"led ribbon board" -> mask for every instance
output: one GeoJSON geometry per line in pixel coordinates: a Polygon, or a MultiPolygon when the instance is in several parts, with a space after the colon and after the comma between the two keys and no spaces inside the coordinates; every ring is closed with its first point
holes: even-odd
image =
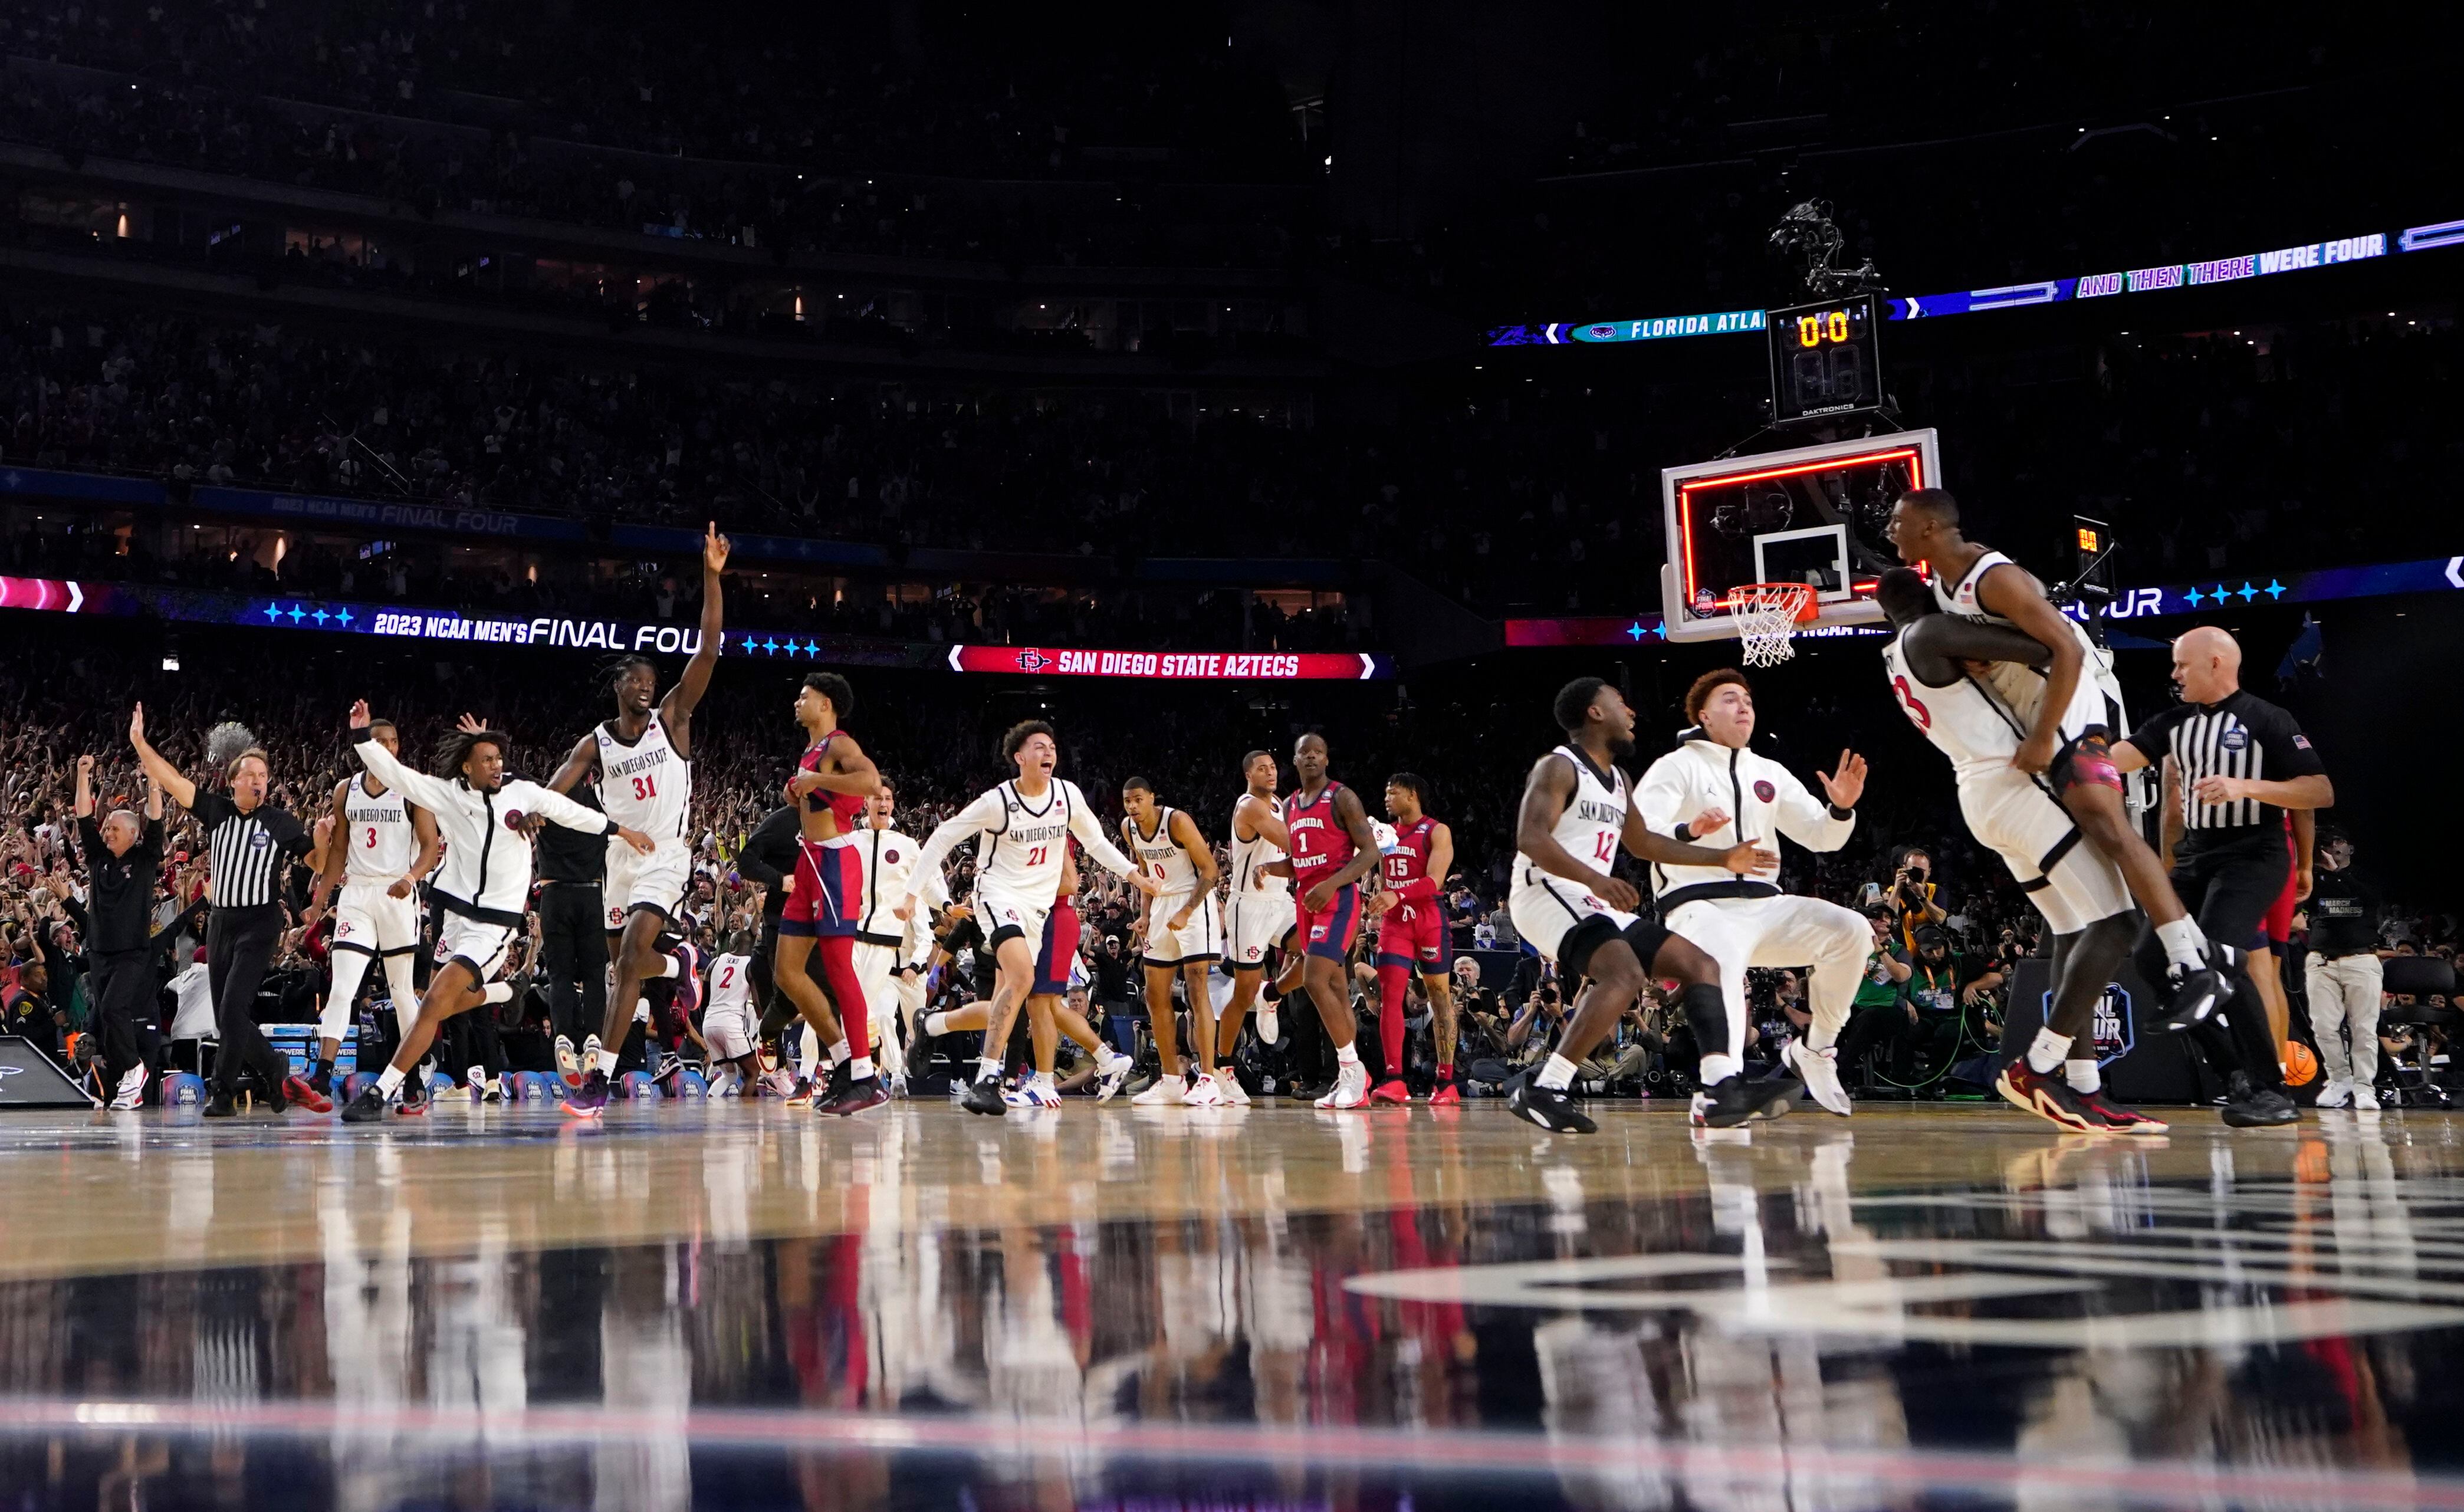
{"type": "MultiPolygon", "coordinates": [[[[0,608],[363,636],[420,643],[456,643],[690,655],[700,647],[698,625],[556,616],[468,615],[454,610],[41,579],[0,577],[0,608]]],[[[1392,659],[1371,653],[1183,652],[947,645],[730,628],[722,648],[729,657],[968,672],[1221,681],[1375,680],[1394,676],[1392,659]]]]}
{"type": "MultiPolygon", "coordinates": [[[[2384,231],[2366,232],[2200,261],[2090,274],[2005,286],[1881,299],[1888,320],[1909,320],[2209,285],[2377,259],[2387,255],[2440,250],[2464,245],[2464,219],[2384,231]]],[[[1489,347],[1608,343],[1764,331],[1773,311],[1750,310],[1704,315],[1495,327],[1485,338],[1489,347]]]]}

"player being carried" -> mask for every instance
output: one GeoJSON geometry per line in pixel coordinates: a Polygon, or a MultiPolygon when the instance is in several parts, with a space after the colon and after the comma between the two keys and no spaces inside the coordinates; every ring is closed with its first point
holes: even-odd
{"type": "Polygon", "coordinates": [[[1518,1076],[1508,1088],[1507,1107],[1516,1116],[1552,1132],[1591,1133],[1597,1129],[1567,1094],[1580,1062],[1609,1034],[1653,977],[1680,982],[1680,1005],[1704,1055],[1705,1091],[1697,1093],[1689,1115],[1695,1125],[1723,1128],[1783,1115],[1804,1088],[1786,1075],[1751,1082],[1735,1070],[1743,1031],[1734,1038],[1722,986],[1724,966],[1692,941],[1633,912],[1640,898],[1636,888],[1611,873],[1618,847],[1656,865],[1722,870],[1741,880],[1777,868],[1778,855],[1749,843],[1716,850],[1671,839],[1648,827],[1619,763],[1634,754],[1634,714],[1617,690],[1595,676],[1568,683],[1555,696],[1553,713],[1567,739],[1534,764],[1521,801],[1508,911],[1517,931],[1569,981],[1588,977],[1552,1054],[1538,1071],[1518,1076]]]}
{"type": "Polygon", "coordinates": [[[705,533],[699,644],[677,682],[660,698],[655,667],[646,656],[623,656],[609,670],[616,713],[583,736],[545,786],[561,796],[593,773],[602,809],[613,822],[651,836],[656,844],[646,855],[610,845],[605,885],[614,977],[601,1030],[579,1052],[562,1039],[555,1045],[560,1069],[569,1079],[579,1063],[588,1072],[565,1107],[580,1116],[601,1112],[646,979],[678,977],[678,1013],[690,1017],[699,985],[687,955],[660,953],[657,943],[691,882],[692,849],[687,828],[692,792],[691,718],[711,681],[723,640],[722,577],[731,546],[712,522],[705,533]]]}
{"type": "Polygon", "coordinates": [[[2111,745],[2124,734],[2118,684],[2113,681],[2108,658],[2080,625],[2055,607],[2038,581],[2001,553],[1963,538],[1957,501],[1944,489],[1919,489],[1903,493],[1893,505],[1887,533],[1902,561],[1927,570],[1936,605],[1953,618],[2013,628],[2044,646],[2050,658],[2043,672],[2016,660],[1981,666],[1979,676],[2028,727],[2009,763],[2019,772],[2042,778],[2090,846],[2120,869],[2131,894],[2151,923],[2167,962],[2167,1024],[2177,1026],[2205,1022],[2230,995],[2231,954],[2212,949],[2131,819],[2111,745]]]}
{"type": "Polygon", "coordinates": [[[1221,1085],[1228,1073],[1218,1068],[1215,1014],[1208,984],[1214,963],[1222,956],[1222,931],[1215,891],[1220,872],[1210,848],[1191,815],[1160,804],[1147,778],[1133,776],[1123,784],[1122,842],[1128,855],[1159,888],[1147,904],[1143,934],[1144,984],[1160,1067],[1157,1081],[1131,1100],[1139,1107],[1177,1104],[1209,1107],[1237,1101],[1221,1085]],[[1190,1004],[1192,1047],[1198,1058],[1198,1078],[1192,1082],[1175,1038],[1172,992],[1175,975],[1181,979],[1190,1004]]]}
{"type": "Polygon", "coordinates": [[[369,737],[370,715],[363,700],[349,712],[357,757],[386,788],[400,791],[432,815],[448,850],[432,890],[444,919],[433,956],[437,964],[414,1022],[407,1024],[392,1063],[342,1112],[345,1123],[382,1121],[389,1099],[431,1046],[445,1019],[485,1004],[512,1001],[512,987],[497,978],[517,932],[522,930],[533,873],[533,847],[527,826],[532,816],[585,833],[605,835],[646,856],[656,848],[653,839],[537,783],[503,777],[508,737],[465,716],[438,748],[432,762],[445,778],[412,771],[402,765],[385,744],[369,737]]]}
{"type": "Polygon", "coordinates": [[[1441,888],[1452,866],[1454,849],[1450,827],[1425,813],[1426,780],[1411,773],[1397,773],[1386,783],[1383,801],[1394,825],[1395,844],[1383,853],[1380,889],[1368,899],[1368,912],[1379,922],[1375,959],[1379,989],[1379,1029],[1389,1079],[1372,1090],[1373,1101],[1401,1105],[1410,1100],[1402,1075],[1409,975],[1417,968],[1431,1005],[1436,1062],[1431,1105],[1453,1105],[1461,1100],[1454,1079],[1456,1007],[1452,997],[1451,953],[1441,888]]]}
{"type": "MultiPolygon", "coordinates": [[[[909,885],[909,909],[946,893],[942,863],[960,843],[979,835],[974,915],[996,960],[996,982],[988,1029],[976,1076],[960,1100],[973,1113],[999,1114],[1006,1108],[1000,1084],[1003,1053],[1020,1005],[1035,995],[1037,951],[1067,861],[1067,842],[1074,837],[1092,858],[1152,898],[1162,889],[1111,844],[1076,783],[1054,777],[1058,743],[1050,724],[1027,719],[1005,732],[1001,751],[1016,767],[1016,777],[985,792],[928,836],[909,885]]],[[[1040,1056],[1034,1085],[1048,1090],[1056,1029],[1034,1030],[1040,1056]]]]}
{"type": "Polygon", "coordinates": [[[2071,1132],[2164,1133],[2167,1125],[2104,1099],[2092,1034],[2095,1007],[2139,933],[2140,920],[2118,865],[2079,842],[2079,826],[2041,781],[2013,765],[2028,728],[1991,689],[1982,663],[2046,665],[2052,654],[2033,637],[2013,628],[1943,614],[1927,583],[1910,568],[1883,572],[1876,597],[1900,634],[1881,652],[1893,692],[1910,720],[1952,763],[1963,815],[1975,838],[1997,853],[2052,931],[2054,986],[2044,1025],[1996,1079],[1995,1089],[2009,1102],[2071,1132]]]}

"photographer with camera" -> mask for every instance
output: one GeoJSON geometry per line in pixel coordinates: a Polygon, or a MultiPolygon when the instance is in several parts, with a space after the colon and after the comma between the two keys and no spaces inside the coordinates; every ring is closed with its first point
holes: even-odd
{"type": "Polygon", "coordinates": [[[1917,931],[1925,927],[1947,928],[1947,910],[1936,901],[1937,885],[1928,853],[1919,846],[1899,847],[1894,856],[1892,878],[1887,886],[1869,882],[1859,904],[1866,909],[1878,903],[1887,906],[1895,919],[1901,949],[1913,953],[1916,949],[1917,931]]]}

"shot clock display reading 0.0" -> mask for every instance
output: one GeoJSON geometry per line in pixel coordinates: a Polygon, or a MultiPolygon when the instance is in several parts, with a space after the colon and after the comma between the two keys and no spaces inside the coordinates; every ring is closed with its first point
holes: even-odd
{"type": "Polygon", "coordinates": [[[1873,297],[1860,296],[1771,312],[1767,328],[1771,365],[1774,420],[1781,423],[1878,407],[1881,403],[1877,313],[1873,297]]]}

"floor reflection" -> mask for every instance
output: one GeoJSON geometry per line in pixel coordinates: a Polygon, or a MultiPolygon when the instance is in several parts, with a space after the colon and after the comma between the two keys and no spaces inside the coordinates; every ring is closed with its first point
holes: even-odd
{"type": "MultiPolygon", "coordinates": [[[[2445,1123],[2344,1115],[2298,1135],[2057,1143],[2015,1121],[1963,1109],[1690,1135],[1666,1114],[1617,1120],[1598,1142],[1549,1142],[1490,1114],[1325,1122],[1294,1109],[1204,1122],[1107,1114],[991,1125],[913,1108],[855,1134],[804,1120],[666,1122],[593,1140],[516,1122],[356,1142],[314,1129],[220,1142],[169,1124],[141,1133],[9,1129],[0,1181],[29,1181],[33,1159],[161,1182],[154,1209],[253,1219],[259,1233],[236,1257],[140,1219],[143,1268],[107,1272],[94,1256],[119,1214],[53,1209],[62,1275],[0,1282],[0,1506],[798,1508],[1192,1505],[1849,1509],[1956,1501],[2023,1506],[2459,1504],[2454,1328],[2464,1322],[2464,1153],[2445,1123]]],[[[18,1220],[0,1237],[20,1274],[43,1244],[18,1220]]]]}

